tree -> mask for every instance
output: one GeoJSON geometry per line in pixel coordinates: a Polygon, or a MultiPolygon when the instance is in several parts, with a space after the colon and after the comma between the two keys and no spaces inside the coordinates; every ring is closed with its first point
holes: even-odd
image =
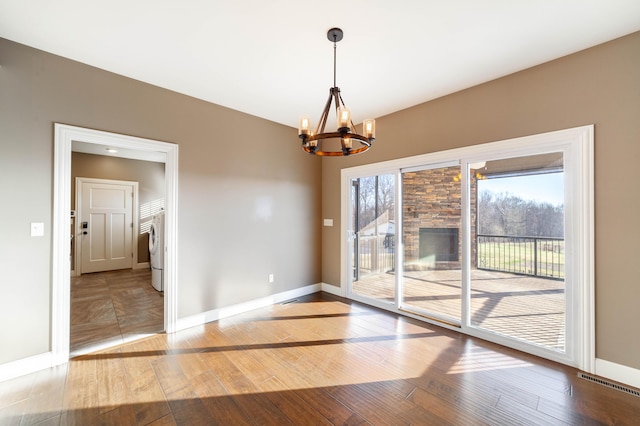
{"type": "Polygon", "coordinates": [[[479,192],[478,201],[478,233],[489,235],[527,236],[538,237],[564,237],[564,209],[562,205],[555,206],[550,203],[524,199],[508,192],[496,194],[488,191],[479,192]]]}

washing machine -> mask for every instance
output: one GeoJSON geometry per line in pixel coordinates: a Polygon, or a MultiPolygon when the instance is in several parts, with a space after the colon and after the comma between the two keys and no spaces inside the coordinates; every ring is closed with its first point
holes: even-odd
{"type": "Polygon", "coordinates": [[[161,212],[153,216],[149,234],[149,248],[152,277],[152,286],[158,291],[162,292],[164,287],[163,285],[164,276],[163,272],[164,266],[164,212],[161,212]]]}

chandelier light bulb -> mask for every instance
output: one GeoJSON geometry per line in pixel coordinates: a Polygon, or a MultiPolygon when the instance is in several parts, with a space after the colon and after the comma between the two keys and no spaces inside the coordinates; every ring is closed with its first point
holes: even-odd
{"type": "Polygon", "coordinates": [[[350,137],[348,136],[344,136],[346,137],[342,138],[342,144],[343,148],[345,148],[349,150],[352,149],[352,142],[350,137]]]}
{"type": "Polygon", "coordinates": [[[363,135],[366,137],[370,139],[375,139],[375,120],[373,119],[365,119],[363,123],[363,135]]]}
{"type": "Polygon", "coordinates": [[[308,116],[302,116],[299,121],[299,135],[309,135],[311,124],[310,125],[310,120],[308,116]]]}
{"type": "Polygon", "coordinates": [[[350,110],[346,107],[343,106],[338,108],[337,117],[338,126],[338,130],[340,131],[344,129],[348,130],[350,126],[351,120],[350,110]]]}

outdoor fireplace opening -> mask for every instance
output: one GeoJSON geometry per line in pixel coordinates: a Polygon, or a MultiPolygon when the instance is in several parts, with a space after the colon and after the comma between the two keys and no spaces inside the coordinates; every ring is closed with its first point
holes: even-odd
{"type": "Polygon", "coordinates": [[[459,259],[459,228],[419,228],[419,257],[422,262],[427,261],[427,263],[440,262],[457,262],[459,259]]]}

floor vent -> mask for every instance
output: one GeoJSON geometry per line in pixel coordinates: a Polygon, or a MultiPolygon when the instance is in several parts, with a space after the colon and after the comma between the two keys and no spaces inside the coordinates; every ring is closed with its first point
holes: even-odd
{"type": "Polygon", "coordinates": [[[285,301],[280,304],[281,305],[286,305],[292,303],[298,302],[298,299],[294,299],[286,301],[285,301]]]}
{"type": "Polygon", "coordinates": [[[615,383],[605,380],[579,372],[578,377],[604,386],[624,392],[635,396],[640,398],[640,391],[615,383]]]}

